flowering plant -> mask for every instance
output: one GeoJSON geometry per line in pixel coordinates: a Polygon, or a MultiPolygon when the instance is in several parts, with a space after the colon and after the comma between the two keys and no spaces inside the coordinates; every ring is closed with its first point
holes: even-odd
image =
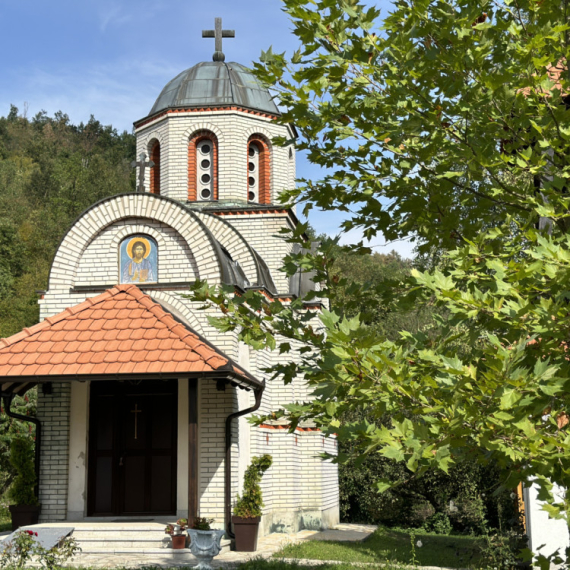
{"type": "Polygon", "coordinates": [[[49,549],[44,548],[35,538],[38,537],[38,533],[34,531],[26,529],[27,530],[19,530],[15,535],[13,539],[6,544],[0,558],[0,568],[7,569],[22,569],[30,566],[29,562],[34,555],[37,559],[41,566],[47,570],[56,570],[60,568],[71,558],[81,550],[74,538],[70,537],[62,538],[57,545],[49,549]]]}
{"type": "Polygon", "coordinates": [[[166,525],[165,529],[165,533],[171,535],[169,536],[174,536],[181,535],[186,528],[188,524],[188,520],[184,518],[179,518],[175,524],[170,524],[166,525]]]}

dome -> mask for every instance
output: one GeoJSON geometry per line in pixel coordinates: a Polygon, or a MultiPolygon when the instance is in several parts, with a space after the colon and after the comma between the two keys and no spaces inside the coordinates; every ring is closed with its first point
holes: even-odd
{"type": "Polygon", "coordinates": [[[150,116],[167,109],[176,108],[212,106],[237,106],[278,115],[280,114],[268,91],[259,82],[247,68],[240,64],[232,62],[228,63],[215,61],[200,63],[182,72],[166,85],[159,96],[150,112],[150,116]]]}

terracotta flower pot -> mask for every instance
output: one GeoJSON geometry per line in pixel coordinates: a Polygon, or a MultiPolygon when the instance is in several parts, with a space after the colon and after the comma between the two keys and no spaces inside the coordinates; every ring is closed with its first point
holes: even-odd
{"type": "Polygon", "coordinates": [[[257,542],[260,517],[252,518],[247,518],[235,516],[232,516],[232,522],[234,526],[235,542],[236,551],[245,552],[253,552],[257,550],[257,542]]]}
{"type": "Polygon", "coordinates": [[[10,505],[9,508],[12,520],[12,530],[14,531],[21,527],[38,524],[39,518],[40,506],[22,505],[10,505]]]}
{"type": "Polygon", "coordinates": [[[181,534],[179,535],[172,535],[172,548],[175,549],[184,549],[186,546],[186,541],[187,537],[186,534],[181,534]]]}

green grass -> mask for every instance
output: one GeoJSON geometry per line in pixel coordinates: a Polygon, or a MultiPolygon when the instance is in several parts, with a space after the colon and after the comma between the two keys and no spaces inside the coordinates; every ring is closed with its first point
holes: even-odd
{"type": "MultiPolygon", "coordinates": [[[[363,570],[361,566],[357,567],[349,563],[335,564],[326,563],[308,566],[292,562],[286,562],[279,560],[272,560],[254,559],[240,565],[237,570],[327,570],[354,570],[357,568],[363,570]]],[[[364,570],[403,570],[400,566],[384,565],[374,565],[366,566],[364,570]]],[[[215,568],[215,558],[214,563],[215,568]]]]}
{"type": "MultiPolygon", "coordinates": [[[[276,558],[288,558],[353,562],[408,564],[414,564],[410,531],[380,528],[364,542],[352,542],[306,541],[302,543],[289,545],[273,555],[276,558]]],[[[415,556],[415,564],[422,566],[438,566],[456,568],[478,567],[480,556],[480,548],[485,540],[479,537],[438,535],[416,531],[414,542],[421,541],[422,547],[414,546],[415,556]]]]}

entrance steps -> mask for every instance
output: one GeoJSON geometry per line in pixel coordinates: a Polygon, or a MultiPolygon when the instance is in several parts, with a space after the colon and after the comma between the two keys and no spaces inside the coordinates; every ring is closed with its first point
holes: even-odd
{"type": "MultiPolygon", "coordinates": [[[[172,549],[170,537],[164,533],[165,524],[150,522],[145,523],[133,522],[110,523],[104,522],[91,523],[81,522],[76,523],[70,522],[65,525],[75,527],[71,535],[76,541],[81,550],[78,558],[94,555],[107,556],[119,555],[128,556],[143,555],[158,556],[162,559],[191,562],[196,561],[189,548],[177,550],[172,549]]],[[[231,540],[223,538],[221,554],[230,551],[231,540]]],[[[58,526],[52,523],[44,526],[58,526]]]]}

